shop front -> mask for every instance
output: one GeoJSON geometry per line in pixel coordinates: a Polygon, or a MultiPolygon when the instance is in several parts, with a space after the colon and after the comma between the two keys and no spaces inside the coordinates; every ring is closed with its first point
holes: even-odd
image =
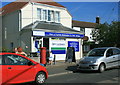
{"type": "Polygon", "coordinates": [[[65,60],[66,58],[67,53],[68,55],[68,51],[69,47],[73,47],[74,49],[74,51],[72,51],[76,59],[80,59],[81,56],[82,58],[82,39],[80,39],[84,37],[84,35],[83,34],[75,33],[70,32],[72,33],[55,32],[51,32],[38,30],[33,30],[32,33],[31,42],[32,40],[31,47],[32,45],[31,52],[35,52],[39,53],[40,52],[40,48],[42,47],[46,47],[48,53],[50,51],[56,56],[56,60],[65,60]]]}
{"type": "Polygon", "coordinates": [[[42,47],[46,47],[47,53],[50,51],[56,56],[56,60],[65,60],[68,53],[73,53],[69,55],[74,55],[76,59],[80,59],[81,56],[82,58],[82,38],[84,37],[84,33],[80,33],[80,32],[75,30],[71,28],[66,27],[59,23],[53,23],[41,22],[37,22],[33,24],[31,24],[29,25],[24,28],[23,29],[21,35],[21,45],[24,49],[25,46],[28,46],[28,49],[26,51],[33,53],[35,53],[39,54],[40,52],[40,48],[42,47]],[[72,49],[73,51],[69,50],[72,49]]]}

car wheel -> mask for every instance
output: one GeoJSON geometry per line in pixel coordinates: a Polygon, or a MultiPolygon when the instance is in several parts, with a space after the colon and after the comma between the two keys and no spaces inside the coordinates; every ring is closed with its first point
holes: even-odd
{"type": "Polygon", "coordinates": [[[105,71],[105,65],[104,64],[100,64],[99,69],[100,74],[101,73],[105,71]]]}
{"type": "Polygon", "coordinates": [[[35,82],[39,85],[40,84],[44,83],[46,79],[46,76],[44,72],[39,72],[36,76],[35,82]]]}

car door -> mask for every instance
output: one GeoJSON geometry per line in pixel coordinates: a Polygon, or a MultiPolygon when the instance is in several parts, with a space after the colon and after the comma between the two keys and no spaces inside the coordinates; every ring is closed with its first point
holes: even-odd
{"type": "Polygon", "coordinates": [[[106,62],[107,68],[113,67],[115,64],[115,59],[116,61],[115,57],[116,58],[114,54],[113,56],[113,49],[108,49],[106,53],[106,62]]]}
{"type": "Polygon", "coordinates": [[[17,83],[26,82],[33,81],[33,80],[35,77],[35,70],[34,65],[30,65],[29,67],[28,62],[30,62],[30,61],[23,57],[17,55],[7,54],[8,55],[4,55],[5,63],[4,67],[5,67],[6,70],[7,68],[6,73],[7,78],[5,83],[17,83]]]}
{"type": "Polygon", "coordinates": [[[6,82],[7,78],[7,70],[4,64],[4,56],[3,58],[2,53],[0,53],[0,85],[1,85],[6,82]]]}
{"type": "Polygon", "coordinates": [[[113,54],[115,58],[115,66],[120,66],[120,49],[114,48],[113,50],[113,54]]]}

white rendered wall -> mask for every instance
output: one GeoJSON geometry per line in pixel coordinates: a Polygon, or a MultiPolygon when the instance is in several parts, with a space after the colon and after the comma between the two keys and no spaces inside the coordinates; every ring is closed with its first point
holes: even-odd
{"type": "Polygon", "coordinates": [[[77,60],[79,60],[82,56],[82,44],[81,39],[68,39],[70,38],[66,39],[67,44],[68,46],[68,41],[75,41],[79,42],[79,52],[75,52],[76,61],[77,60]]]}
{"type": "Polygon", "coordinates": [[[71,28],[72,24],[72,17],[71,16],[65,8],[58,7],[47,5],[37,4],[33,4],[33,6],[30,2],[29,4],[25,6],[25,7],[21,9],[22,17],[22,28],[36,21],[37,19],[38,21],[37,16],[37,8],[40,8],[48,10],[60,11],[60,23],[65,26],[71,28]]]}
{"type": "Polygon", "coordinates": [[[85,28],[85,36],[88,36],[89,38],[88,42],[89,41],[95,41],[93,40],[92,39],[92,30],[95,28],[85,28]]]}

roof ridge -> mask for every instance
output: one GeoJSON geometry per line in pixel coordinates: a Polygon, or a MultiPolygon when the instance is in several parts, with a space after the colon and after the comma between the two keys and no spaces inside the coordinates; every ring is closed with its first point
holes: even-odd
{"type": "Polygon", "coordinates": [[[88,23],[97,24],[97,23],[90,22],[82,21],[73,20],[71,21],[75,22],[73,21],[78,22],[88,23]]]}
{"type": "Polygon", "coordinates": [[[72,20],[72,25],[73,27],[77,27],[90,28],[95,28],[97,25],[97,23],[88,22],[80,21],[72,20]]]}
{"type": "Polygon", "coordinates": [[[6,5],[0,9],[1,12],[0,15],[4,15],[10,13],[14,11],[19,10],[24,7],[24,6],[30,2],[32,2],[44,4],[58,7],[62,7],[65,8],[65,7],[58,3],[52,0],[17,0],[15,1],[10,3],[6,5]],[[4,11],[4,12],[1,11],[5,10],[4,11]]]}

